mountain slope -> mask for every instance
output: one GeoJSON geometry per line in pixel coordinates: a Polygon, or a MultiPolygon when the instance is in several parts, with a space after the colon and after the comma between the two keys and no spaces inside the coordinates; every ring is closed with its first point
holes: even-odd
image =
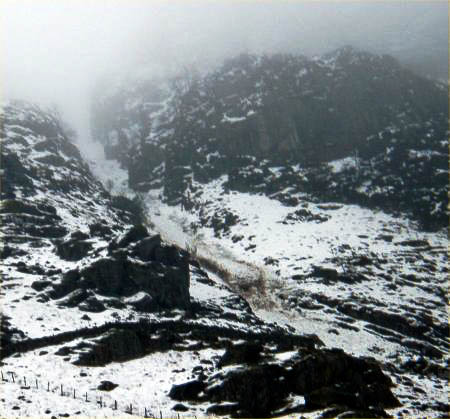
{"type": "Polygon", "coordinates": [[[111,197],[96,179],[76,148],[69,140],[56,116],[31,104],[15,102],[2,107],[2,150],[4,194],[1,205],[2,260],[1,397],[0,414],[5,417],[42,416],[150,416],[183,412],[190,416],[211,414],[244,417],[277,416],[309,411],[317,415],[339,402],[338,412],[366,416],[387,416],[384,410],[401,405],[392,392],[394,385],[384,365],[377,360],[355,357],[337,349],[327,349],[317,336],[297,333],[290,327],[261,320],[243,297],[219,276],[206,272],[200,260],[177,246],[167,243],[154,231],[138,223],[146,219],[133,202],[125,197],[111,197]]]}
{"type": "MultiPolygon", "coordinates": [[[[326,345],[338,347],[358,356],[372,356],[382,363],[397,385],[393,392],[404,405],[395,414],[443,416],[448,409],[445,387],[448,368],[448,336],[446,287],[448,270],[447,237],[443,227],[447,225],[448,151],[447,87],[414,75],[390,58],[344,48],[320,58],[243,56],[228,62],[215,72],[201,77],[178,79],[168,87],[155,112],[146,114],[149,121],[131,148],[119,142],[105,144],[106,155],[121,162],[105,176],[101,166],[114,167],[114,162],[97,163],[97,174],[105,181],[112,178],[115,189],[131,187],[147,205],[154,227],[169,241],[192,250],[203,268],[215,271],[237,294],[246,299],[261,318],[317,334],[326,345]],[[329,108],[338,109],[335,118],[327,116],[329,108]],[[334,133],[337,147],[326,143],[334,133]],[[294,96],[308,87],[306,98],[294,96]]],[[[138,123],[120,110],[116,111],[124,116],[122,129],[138,123]]],[[[144,97],[133,104],[138,108],[148,103],[144,97]]],[[[125,103],[133,101],[131,93],[125,103]]]]}
{"type": "MultiPolygon", "coordinates": [[[[340,348],[357,356],[369,356],[381,361],[397,385],[394,392],[404,406],[396,411],[411,416],[425,415],[440,416],[447,410],[445,387],[448,368],[448,330],[446,310],[446,287],[448,270],[447,243],[445,232],[425,234],[406,218],[334,202],[320,203],[301,195],[294,196],[300,202],[295,206],[288,206],[261,194],[234,191],[227,188],[227,176],[206,184],[192,183],[196,193],[191,198],[192,206],[187,209],[181,205],[171,206],[158,201],[163,189],[154,190],[140,196],[148,202],[149,212],[156,229],[168,240],[194,250],[203,269],[213,269],[233,290],[248,301],[257,315],[264,319],[315,334],[328,346],[340,348]]],[[[127,183],[126,172],[117,167],[115,185],[119,187],[127,183]]],[[[97,174],[102,172],[97,162],[97,174]]]]}
{"type": "Polygon", "coordinates": [[[160,83],[135,95],[130,88],[116,88],[111,96],[104,94],[94,102],[97,115],[121,115],[114,124],[94,124],[96,138],[104,142],[107,156],[118,159],[128,169],[130,186],[143,192],[163,184],[165,199],[179,203],[192,180],[206,182],[229,174],[229,188],[265,191],[264,183],[270,190],[266,193],[280,192],[287,187],[321,197],[327,191],[326,199],[335,199],[390,211],[397,209],[415,218],[428,228],[439,228],[446,225],[447,197],[445,191],[445,175],[448,171],[446,146],[448,134],[448,87],[420,77],[403,68],[392,57],[370,54],[347,46],[318,58],[311,59],[301,56],[263,56],[243,55],[227,61],[217,70],[202,77],[194,74],[178,78],[167,84],[160,83]],[[357,162],[358,174],[352,171],[335,176],[324,164],[343,158],[352,158],[357,162]],[[266,168],[281,166],[289,173],[281,181],[267,182],[271,174],[266,168]],[[300,164],[301,173],[292,173],[290,166],[300,164]],[[418,170],[424,175],[410,176],[418,170]]]}

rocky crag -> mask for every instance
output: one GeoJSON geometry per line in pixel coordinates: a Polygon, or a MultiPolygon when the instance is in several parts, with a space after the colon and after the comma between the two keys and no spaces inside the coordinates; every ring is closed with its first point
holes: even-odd
{"type": "Polygon", "coordinates": [[[165,83],[137,83],[134,89],[128,85],[96,98],[94,102],[94,137],[104,143],[107,156],[118,159],[129,171],[129,184],[134,190],[143,191],[163,186],[165,198],[172,203],[180,202],[187,193],[193,180],[204,183],[228,174],[230,189],[284,195],[282,191],[307,193],[324,200],[330,199],[391,211],[400,211],[419,221],[430,230],[447,225],[447,193],[448,86],[417,76],[403,67],[390,56],[372,54],[349,47],[344,47],[320,57],[312,58],[286,55],[266,56],[243,55],[227,61],[218,69],[203,76],[190,74],[165,83]],[[272,167],[281,168],[280,175],[273,174],[272,167]]]}

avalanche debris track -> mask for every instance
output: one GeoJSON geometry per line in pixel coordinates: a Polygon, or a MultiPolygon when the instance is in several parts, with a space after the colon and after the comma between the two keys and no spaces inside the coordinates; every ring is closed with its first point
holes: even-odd
{"type": "MultiPolygon", "coordinates": [[[[256,314],[265,320],[292,327],[299,332],[316,334],[327,346],[340,348],[358,356],[371,356],[383,362],[398,386],[394,391],[405,406],[397,411],[413,415],[435,412],[447,402],[446,387],[448,328],[446,320],[447,240],[444,232],[430,233],[421,231],[414,222],[356,206],[333,203],[319,203],[303,200],[297,208],[316,215],[313,219],[294,223],[283,222],[296,208],[285,206],[278,201],[264,196],[226,190],[226,176],[207,184],[193,184],[201,193],[194,204],[199,210],[186,211],[180,206],[170,206],[159,201],[162,190],[150,191],[145,198],[150,218],[158,231],[169,241],[195,249],[202,267],[216,273],[218,277],[250,302],[256,314]],[[240,221],[218,230],[210,227],[204,220],[224,211],[232,213],[240,221]],[[258,278],[263,281],[251,287],[258,278]]],[[[127,177],[117,164],[117,176],[127,177]]]]}

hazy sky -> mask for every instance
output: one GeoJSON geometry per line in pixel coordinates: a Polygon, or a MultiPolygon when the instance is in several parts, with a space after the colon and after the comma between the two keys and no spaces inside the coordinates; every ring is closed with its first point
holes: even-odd
{"type": "Polygon", "coordinates": [[[158,74],[174,71],[185,64],[201,67],[220,62],[225,57],[243,52],[299,52],[307,54],[321,53],[347,43],[392,52],[409,49],[414,52],[426,49],[447,50],[448,24],[448,5],[446,0],[417,2],[413,0],[397,1],[268,1],[207,1],[109,0],[0,0],[1,82],[3,96],[30,99],[45,103],[56,103],[82,136],[87,136],[88,100],[90,87],[98,75],[139,69],[158,74]]]}

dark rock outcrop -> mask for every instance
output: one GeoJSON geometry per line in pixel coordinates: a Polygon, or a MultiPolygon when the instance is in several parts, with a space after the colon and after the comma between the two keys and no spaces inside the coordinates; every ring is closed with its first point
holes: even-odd
{"type": "MultiPolygon", "coordinates": [[[[111,155],[128,168],[130,186],[138,191],[164,186],[164,199],[171,203],[182,204],[188,211],[196,207],[192,180],[203,183],[228,175],[227,188],[244,192],[263,193],[295,207],[300,202],[294,193],[308,193],[321,199],[367,206],[395,213],[399,211],[418,220],[426,229],[436,229],[447,225],[448,141],[448,86],[416,75],[404,68],[393,57],[368,53],[349,46],[345,46],[315,59],[288,55],[257,56],[245,54],[228,60],[220,67],[196,81],[186,80],[185,89],[178,89],[171,102],[168,98],[174,90],[154,86],[145,91],[146,98],[125,86],[113,96],[99,97],[94,109],[99,118],[93,128],[105,144],[111,132],[119,133],[116,148],[121,151],[111,155]],[[158,103],[157,122],[144,110],[149,101],[158,103]],[[342,158],[350,159],[349,167],[331,168],[325,163],[342,158]],[[139,126],[142,136],[139,143],[128,134],[134,126],[139,126]],[[109,120],[112,108],[121,116],[121,123],[109,120]],[[132,99],[139,112],[128,110],[124,104],[132,99]]],[[[327,217],[302,211],[298,214],[292,213],[285,222],[290,223],[313,218],[317,222],[323,222],[327,217]]],[[[211,219],[218,236],[225,227],[217,220],[211,219]]]]}
{"type": "Polygon", "coordinates": [[[104,311],[106,308],[104,304],[95,297],[95,295],[92,295],[82,301],[78,306],[79,309],[83,311],[94,312],[96,313],[104,311]]]}
{"type": "Polygon", "coordinates": [[[85,257],[92,248],[92,244],[89,240],[89,236],[81,232],[75,232],[67,239],[56,243],[56,252],[58,256],[65,260],[72,261],[76,261],[80,260],[85,257]]]}
{"type": "Polygon", "coordinates": [[[104,391],[109,391],[107,392],[114,390],[117,386],[118,388],[118,384],[116,384],[110,381],[106,380],[102,381],[101,381],[100,385],[97,388],[97,390],[104,391]]]}
{"type": "Polygon", "coordinates": [[[73,306],[84,302],[80,309],[88,311],[100,311],[104,309],[103,305],[93,298],[92,292],[115,299],[120,298],[127,298],[121,302],[127,302],[138,311],[150,312],[165,309],[177,308],[186,309],[190,306],[189,285],[189,264],[188,255],[171,246],[165,245],[158,234],[150,238],[144,226],[140,225],[133,227],[118,239],[111,242],[108,248],[111,256],[94,260],[89,266],[79,269],[74,269],[63,274],[61,280],[53,285],[53,289],[48,293],[51,298],[62,299],[59,304],[73,306]]]}
{"type": "Polygon", "coordinates": [[[206,392],[208,400],[215,402],[231,401],[236,402],[239,410],[237,412],[240,417],[268,417],[272,411],[282,407],[289,392],[288,388],[283,383],[283,375],[284,371],[282,367],[278,365],[263,364],[255,366],[232,370],[223,376],[217,384],[209,385],[206,392]]]}
{"type": "Polygon", "coordinates": [[[204,391],[207,385],[203,382],[198,380],[194,380],[181,384],[173,385],[169,393],[169,397],[174,400],[183,401],[196,401],[200,400],[200,393],[204,391]]]}
{"type": "Polygon", "coordinates": [[[261,354],[263,347],[260,342],[242,342],[230,346],[226,351],[219,361],[218,366],[221,367],[232,364],[253,364],[258,363],[261,359],[261,354]]]}
{"type": "Polygon", "coordinates": [[[132,252],[137,255],[141,259],[145,261],[149,261],[155,259],[155,253],[156,249],[160,248],[162,243],[161,236],[158,234],[151,237],[146,237],[139,241],[135,246],[132,252]]]}
{"type": "Polygon", "coordinates": [[[119,329],[112,329],[93,345],[89,345],[89,350],[81,352],[78,359],[75,363],[77,365],[96,366],[105,365],[111,362],[117,361],[118,362],[138,358],[145,354],[144,346],[143,344],[144,340],[140,333],[133,330],[119,329]]]}
{"type": "MultiPolygon", "coordinates": [[[[384,374],[379,363],[373,359],[353,357],[340,350],[299,349],[299,353],[284,361],[270,361],[270,355],[266,349],[263,357],[252,358],[249,364],[244,348],[250,349],[253,346],[249,342],[235,346],[234,352],[245,356],[232,356],[232,351],[227,352],[217,366],[237,362],[237,358],[242,358],[242,363],[231,369],[213,374],[203,382],[196,381],[174,386],[168,395],[178,401],[206,400],[217,404],[211,410],[217,414],[230,414],[237,417],[271,417],[287,404],[288,396],[292,394],[304,396],[305,404],[299,407],[300,411],[310,411],[335,406],[342,406],[341,412],[355,410],[369,412],[374,405],[377,409],[397,407],[401,405],[391,391],[393,384],[389,377],[384,374]],[[236,352],[236,347],[241,349],[236,352]]],[[[250,353],[259,354],[263,347],[259,347],[250,353]]]]}

